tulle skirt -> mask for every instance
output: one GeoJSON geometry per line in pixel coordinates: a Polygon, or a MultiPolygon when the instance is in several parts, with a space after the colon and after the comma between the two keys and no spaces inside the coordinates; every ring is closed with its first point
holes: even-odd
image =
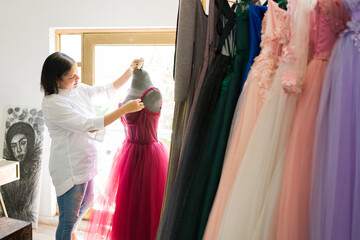
{"type": "Polygon", "coordinates": [[[318,58],[314,58],[309,65],[306,73],[303,92],[297,108],[292,129],[290,141],[285,162],[284,174],[282,182],[282,189],[278,206],[278,210],[274,217],[274,226],[272,231],[276,231],[275,235],[275,239],[292,240],[307,240],[309,237],[309,206],[311,181],[312,159],[316,120],[317,115],[322,84],[328,62],[328,60],[318,58]]]}
{"type": "Polygon", "coordinates": [[[160,218],[162,204],[168,163],[168,153],[162,143],[158,142],[147,144],[142,144],[126,140],[113,158],[113,163],[104,194],[98,197],[88,225],[87,239],[122,239],[136,240],[146,239],[153,240],[155,238],[160,218]]]}
{"type": "Polygon", "coordinates": [[[220,96],[221,84],[228,72],[228,67],[231,63],[231,57],[218,53],[212,61],[207,71],[204,82],[200,90],[190,118],[184,135],[177,173],[175,180],[170,192],[169,197],[163,212],[163,225],[158,228],[162,230],[158,234],[159,239],[173,239],[179,236],[178,232],[179,226],[185,226],[188,222],[183,223],[181,217],[184,213],[185,201],[189,200],[190,193],[193,188],[189,187],[194,185],[195,177],[200,166],[200,154],[204,152],[208,146],[206,145],[205,136],[211,126],[214,115],[216,111],[216,107],[220,96]]]}
{"type": "Polygon", "coordinates": [[[354,34],[350,32],[341,37],[334,47],[325,76],[321,94],[316,130],[313,160],[313,172],[310,214],[311,220],[310,239],[317,240],[345,239],[350,240],[360,239],[360,123],[360,49],[356,47],[352,38],[354,34]]]}
{"type": "Polygon", "coordinates": [[[282,73],[286,69],[287,65],[281,65],[275,75],[273,84],[255,125],[240,167],[238,171],[230,194],[217,237],[217,239],[266,239],[269,231],[272,218],[276,205],[281,187],[282,171],[293,118],[296,106],[296,97],[288,95],[283,91],[281,80],[282,73]]]}
{"type": "Polygon", "coordinates": [[[234,114],[232,126],[229,138],[219,185],[209,218],[204,235],[204,239],[208,240],[216,238],[221,222],[227,201],[238,170],[248,145],[249,139],[263,104],[263,100],[259,95],[259,87],[258,80],[251,70],[249,76],[245,83],[242,94],[240,95],[234,114]]]}

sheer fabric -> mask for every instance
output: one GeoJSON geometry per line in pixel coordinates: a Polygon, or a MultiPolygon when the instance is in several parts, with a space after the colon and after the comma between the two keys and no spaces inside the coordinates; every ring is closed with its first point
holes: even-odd
{"type": "Polygon", "coordinates": [[[295,81],[301,84],[307,65],[309,39],[310,1],[298,0],[300,1],[291,1],[288,10],[292,27],[289,45],[285,49],[282,60],[275,74],[274,80],[252,133],[240,167],[238,171],[229,197],[220,228],[217,239],[268,239],[273,216],[281,187],[281,183],[284,161],[297,99],[295,96],[284,93],[282,81],[290,77],[295,81]]]}
{"type": "MultiPolygon", "coordinates": [[[[207,47],[210,43],[207,31],[208,23],[211,23],[205,13],[200,1],[188,1],[180,0],[179,5],[176,38],[176,45],[174,67],[175,93],[174,98],[175,102],[170,151],[168,171],[164,196],[164,202],[163,206],[165,206],[177,172],[181,147],[184,133],[193,103],[196,100],[194,96],[196,88],[200,81],[204,78],[202,69],[207,67],[207,62],[204,62],[204,54],[206,60],[209,54],[207,47]]],[[[213,4],[209,4],[210,14],[212,14],[213,4]]]]}
{"type": "Polygon", "coordinates": [[[207,146],[204,143],[205,135],[209,128],[211,123],[210,119],[213,118],[220,94],[221,84],[227,75],[234,51],[233,47],[228,40],[234,34],[233,32],[236,15],[225,0],[220,0],[219,12],[217,28],[217,32],[222,34],[220,36],[217,54],[213,59],[208,67],[204,81],[195,95],[197,100],[192,109],[192,116],[189,120],[182,146],[179,162],[179,166],[176,177],[163,213],[163,223],[161,230],[158,234],[158,239],[171,239],[184,237],[187,233],[178,231],[183,225],[188,223],[180,217],[184,209],[184,202],[189,196],[190,190],[189,186],[193,183],[194,175],[199,167],[199,163],[198,159],[202,148],[207,146]],[[232,53],[227,55],[224,53],[232,53]]]}
{"type": "Polygon", "coordinates": [[[333,22],[340,23],[341,26],[345,27],[345,23],[349,17],[343,4],[337,0],[319,0],[311,16],[311,36],[310,40],[315,48],[315,53],[313,59],[308,66],[304,81],[303,89],[303,93],[299,101],[295,117],[288,149],[286,157],[284,175],[282,181],[282,189],[278,206],[278,211],[274,219],[274,224],[276,227],[276,239],[280,239],[305,240],[309,239],[310,216],[310,212],[309,208],[311,180],[312,159],[316,120],[317,115],[322,84],[331,51],[342,28],[333,28],[333,22]],[[330,13],[328,9],[334,9],[330,13]],[[334,33],[334,29],[339,30],[334,33]],[[338,12],[334,12],[336,8],[338,12]]]}
{"type": "Polygon", "coordinates": [[[351,14],[351,21],[347,22],[348,29],[343,32],[333,49],[323,83],[317,120],[313,160],[313,171],[310,212],[310,239],[316,240],[347,239],[351,240],[360,239],[360,187],[359,175],[360,171],[360,127],[359,123],[360,115],[360,70],[359,66],[360,58],[360,2],[356,0],[344,0],[343,2],[351,14]]]}
{"type": "Polygon", "coordinates": [[[269,8],[265,15],[263,22],[261,47],[262,49],[259,56],[255,58],[255,60],[244,86],[243,91],[238,101],[233,118],[233,126],[230,132],[227,149],[219,185],[209,218],[204,236],[204,239],[212,239],[216,238],[230,191],[234,181],[253,128],[255,124],[258,115],[261,109],[268,90],[271,85],[280,57],[282,46],[288,42],[289,32],[287,13],[278,7],[276,3],[270,0],[269,3],[269,8]]]}
{"type": "MultiPolygon", "coordinates": [[[[179,223],[176,232],[175,237],[181,239],[202,239],[208,218],[218,185],[231,124],[235,107],[243,85],[244,81],[243,77],[245,72],[249,57],[249,4],[245,2],[238,4],[236,11],[236,25],[235,34],[236,52],[228,73],[221,83],[219,98],[213,116],[207,120],[210,124],[208,128],[203,131],[202,142],[197,149],[197,157],[193,158],[186,154],[187,158],[197,162],[198,165],[196,169],[192,169],[193,173],[192,179],[187,188],[187,195],[182,201],[182,210],[178,216],[179,223]]],[[[192,140],[188,141],[193,144],[192,140]]]]}
{"type": "MultiPolygon", "coordinates": [[[[139,112],[126,114],[121,120],[125,128],[126,138],[122,145],[117,151],[114,157],[112,166],[105,190],[97,199],[89,221],[86,239],[147,239],[151,240],[155,239],[160,217],[162,203],[167,169],[168,157],[167,151],[162,143],[157,140],[157,131],[158,121],[160,114],[144,109],[139,112]]],[[[149,91],[154,88],[152,87],[145,91],[142,97],[149,91]]]]}
{"type": "Polygon", "coordinates": [[[189,188],[194,172],[198,167],[198,162],[194,160],[200,155],[198,149],[202,147],[203,141],[203,137],[209,127],[210,123],[209,119],[213,117],[216,105],[220,91],[221,82],[225,77],[227,72],[228,66],[231,62],[231,57],[217,54],[210,65],[196,105],[194,110],[198,113],[193,119],[189,131],[185,140],[180,158],[179,168],[166,205],[163,213],[164,217],[163,225],[161,228],[161,232],[158,233],[160,239],[173,239],[176,234],[176,230],[179,223],[178,215],[181,214],[183,207],[182,202],[187,196],[189,188]]]}

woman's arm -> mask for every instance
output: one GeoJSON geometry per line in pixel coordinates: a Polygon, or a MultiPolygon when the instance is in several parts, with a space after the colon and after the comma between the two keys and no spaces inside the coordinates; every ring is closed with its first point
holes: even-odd
{"type": "Polygon", "coordinates": [[[103,128],[116,120],[126,113],[129,113],[139,111],[144,108],[144,104],[138,99],[130,101],[123,106],[112,112],[104,116],[92,117],[88,117],[73,108],[67,101],[63,101],[58,98],[53,98],[48,100],[43,101],[42,108],[44,116],[49,123],[59,126],[64,129],[69,131],[78,133],[89,132],[94,132],[103,128]]]}
{"type": "Polygon", "coordinates": [[[104,116],[104,127],[105,127],[121,117],[123,115],[128,113],[135,112],[142,110],[144,108],[144,104],[141,101],[141,99],[136,99],[128,102],[123,106],[112,112],[104,116]]]}
{"type": "Polygon", "coordinates": [[[56,97],[46,97],[42,104],[42,108],[45,120],[50,124],[47,127],[57,126],[71,132],[79,133],[83,133],[89,131],[102,129],[104,126],[104,116],[92,117],[88,117],[72,107],[69,101],[56,97]]]}
{"type": "Polygon", "coordinates": [[[132,75],[133,71],[137,69],[138,67],[138,63],[142,60],[138,59],[135,59],[127,70],[116,80],[113,83],[115,89],[119,89],[132,75]]]}

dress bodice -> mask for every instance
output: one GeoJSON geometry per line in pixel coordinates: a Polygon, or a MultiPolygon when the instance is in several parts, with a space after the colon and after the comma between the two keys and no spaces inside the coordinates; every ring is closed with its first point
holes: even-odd
{"type": "Polygon", "coordinates": [[[345,33],[349,33],[351,34],[351,38],[354,42],[355,45],[359,51],[360,53],[360,1],[358,0],[343,0],[343,2],[349,11],[351,15],[351,19],[352,20],[347,23],[348,29],[345,33]]]}
{"type": "Polygon", "coordinates": [[[272,81],[274,75],[279,61],[282,53],[283,46],[287,45],[289,39],[290,31],[289,21],[287,12],[279,7],[276,2],[269,0],[268,5],[268,9],[263,20],[261,33],[262,40],[260,45],[261,47],[261,51],[259,55],[255,58],[254,63],[249,74],[249,79],[256,81],[258,81],[259,89],[259,97],[263,100],[265,99],[270,88],[272,81]]]}
{"type": "Polygon", "coordinates": [[[357,0],[343,0],[344,3],[348,9],[350,13],[352,18],[351,20],[354,22],[360,23],[360,2],[357,0]]]}
{"type": "MultiPolygon", "coordinates": [[[[249,5],[248,3],[244,1],[245,2],[240,2],[238,6],[237,5],[236,15],[235,34],[240,33],[245,31],[249,32],[249,5]]],[[[249,37],[244,37],[246,36],[239,37],[238,34],[235,38],[235,45],[236,55],[243,57],[245,56],[248,57],[249,53],[250,46],[249,37]]]]}
{"type": "MultiPolygon", "coordinates": [[[[132,113],[128,113],[121,117],[121,120],[124,126],[125,130],[126,141],[135,143],[140,144],[150,144],[158,141],[157,136],[158,121],[161,113],[153,112],[145,108],[140,111],[132,113]]],[[[158,89],[154,87],[150,87],[142,94],[141,99],[143,99],[148,92],[153,89],[158,89]]]]}
{"type": "Polygon", "coordinates": [[[338,37],[339,33],[345,29],[346,25],[346,21],[349,21],[349,16],[343,4],[338,0],[319,0],[316,6],[313,10],[311,14],[311,21],[310,44],[313,49],[314,53],[316,58],[329,59],[332,49],[338,37]]]}
{"type": "Polygon", "coordinates": [[[261,54],[268,58],[272,58],[274,56],[280,56],[281,54],[282,47],[287,44],[289,38],[290,32],[290,28],[288,18],[288,13],[284,10],[279,7],[275,1],[269,1],[268,10],[265,14],[267,16],[264,18],[262,30],[261,32],[262,36],[261,46],[262,50],[261,54]]]}

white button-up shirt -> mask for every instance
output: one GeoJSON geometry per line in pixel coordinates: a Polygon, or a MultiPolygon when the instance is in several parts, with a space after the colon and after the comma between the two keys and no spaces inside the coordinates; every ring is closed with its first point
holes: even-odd
{"type": "Polygon", "coordinates": [[[57,196],[61,196],[75,185],[84,183],[92,179],[97,173],[97,152],[95,144],[95,135],[88,132],[92,130],[99,130],[104,128],[104,116],[96,117],[93,110],[91,99],[96,96],[101,95],[107,95],[109,98],[115,95],[115,89],[112,83],[105,86],[90,86],[80,83],[77,88],[70,90],[65,90],[59,89],[59,94],[53,94],[43,97],[42,106],[45,122],[52,140],[51,145],[49,165],[50,174],[56,191],[57,196]]]}

